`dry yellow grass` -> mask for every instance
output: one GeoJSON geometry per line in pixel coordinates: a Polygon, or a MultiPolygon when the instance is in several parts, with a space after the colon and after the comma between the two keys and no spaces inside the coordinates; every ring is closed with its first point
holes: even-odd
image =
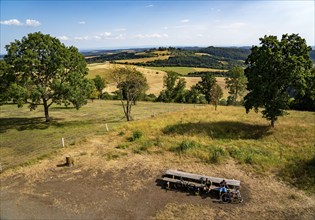
{"type": "MultiPolygon", "coordinates": [[[[266,128],[268,124],[260,115],[253,112],[246,114],[243,107],[232,107],[220,106],[216,112],[211,106],[177,105],[176,112],[164,113],[151,118],[121,124],[109,132],[92,135],[87,136],[77,143],[66,148],[62,148],[54,155],[45,158],[36,164],[18,169],[5,171],[0,177],[2,193],[10,193],[14,196],[12,206],[16,205],[15,201],[34,201],[34,197],[41,204],[66,211],[70,213],[75,212],[89,217],[93,213],[101,213],[105,209],[109,207],[113,200],[119,199],[117,209],[132,218],[132,214],[143,211],[135,203],[125,206],[127,202],[133,199],[145,198],[147,202],[140,201],[140,205],[149,206],[153,204],[154,212],[142,219],[203,219],[215,218],[222,219],[259,219],[313,219],[315,212],[315,197],[279,180],[278,170],[284,168],[280,165],[290,162],[290,156],[299,157],[304,154],[308,156],[307,150],[312,149],[315,140],[314,123],[315,114],[308,112],[290,111],[288,116],[281,118],[274,129],[270,129],[258,137],[246,135],[254,134],[256,129],[266,128]],[[213,202],[208,197],[204,198],[174,191],[166,191],[157,186],[155,180],[162,177],[163,172],[168,169],[175,169],[212,176],[241,180],[241,192],[245,200],[243,204],[220,204],[213,202]],[[181,156],[169,150],[184,140],[193,140],[200,143],[202,147],[195,146],[196,150],[206,151],[212,146],[219,146],[225,149],[236,148],[242,150],[251,149],[250,155],[257,156],[262,155],[261,160],[252,163],[242,163],[229,155],[227,160],[220,164],[213,164],[202,161],[192,148],[181,156]],[[75,160],[75,166],[70,168],[55,166],[65,162],[65,155],[71,155],[75,160]],[[129,138],[136,129],[144,134],[140,139],[130,142],[129,138]],[[264,174],[259,174],[259,163],[265,164],[264,159],[269,165],[264,174]],[[157,208],[161,196],[171,198],[157,208]],[[59,193],[61,189],[55,186],[68,187],[67,194],[59,193]],[[106,193],[110,192],[108,197],[104,197],[97,199],[97,195],[106,193]],[[164,129],[169,126],[177,128],[168,133],[164,129]],[[212,134],[208,130],[221,131],[220,135],[212,134]],[[279,154],[281,146],[284,151],[282,160],[279,154]],[[140,152],[134,150],[144,146],[148,147],[140,152]],[[105,174],[111,174],[108,179],[105,174]],[[93,200],[93,205],[88,201],[93,200]],[[269,160],[274,157],[275,161],[269,160]]],[[[96,123],[102,124],[100,112],[108,114],[114,110],[102,105],[103,101],[97,101],[83,108],[90,108],[76,114],[77,119],[99,117],[96,123]],[[100,110],[95,112],[96,107],[100,110]]],[[[133,110],[140,108],[144,105],[150,105],[148,112],[158,107],[165,109],[170,105],[155,103],[140,103],[133,110]]],[[[104,217],[118,218],[117,213],[105,210],[104,217]]],[[[119,108],[118,102],[112,102],[112,107],[119,108]]],[[[29,130],[35,132],[37,136],[40,130],[29,130]]],[[[94,218],[102,218],[101,214],[94,218]]],[[[66,120],[59,115],[60,120],[66,120]]],[[[142,109],[139,114],[144,114],[142,109]]],[[[302,157],[300,163],[304,162],[302,157]]],[[[15,131],[20,133],[24,131],[15,131]]]]}
{"type": "MultiPolygon", "coordinates": [[[[88,64],[89,72],[89,78],[94,78],[97,74],[105,78],[107,82],[107,87],[103,90],[109,93],[113,92],[117,90],[115,83],[113,83],[110,77],[111,69],[117,67],[124,66],[121,64],[99,63],[95,64],[88,64]]],[[[163,88],[163,78],[167,73],[164,71],[151,69],[143,67],[134,66],[137,70],[143,73],[147,79],[149,87],[147,94],[151,94],[159,95],[163,88]]],[[[187,83],[186,88],[189,89],[199,81],[202,79],[199,77],[183,77],[187,83]]],[[[225,84],[224,77],[216,77],[218,85],[222,87],[223,93],[223,98],[226,98],[228,96],[228,92],[225,88],[225,84]]],[[[193,68],[197,71],[209,71],[209,68],[193,68]]],[[[212,69],[213,71],[217,71],[216,69],[212,69]]],[[[225,70],[220,70],[223,71],[225,70]]]]}
{"type": "Polygon", "coordinates": [[[210,54],[206,53],[195,53],[195,55],[202,56],[212,56],[210,54]]]}
{"type": "Polygon", "coordinates": [[[197,72],[228,72],[228,70],[217,69],[211,68],[192,68],[197,72]]]}

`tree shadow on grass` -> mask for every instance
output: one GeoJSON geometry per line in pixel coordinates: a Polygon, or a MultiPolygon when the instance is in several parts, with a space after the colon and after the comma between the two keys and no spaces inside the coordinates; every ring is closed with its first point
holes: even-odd
{"type": "Polygon", "coordinates": [[[41,130],[46,129],[53,125],[54,126],[59,126],[58,119],[54,119],[53,121],[46,123],[44,117],[36,117],[32,118],[1,118],[0,121],[0,133],[4,133],[7,130],[11,129],[15,129],[19,131],[28,130],[41,130]]]}
{"type": "Polygon", "coordinates": [[[229,121],[221,121],[219,122],[211,122],[207,123],[203,122],[199,123],[182,123],[168,126],[163,129],[163,133],[169,135],[173,134],[184,135],[196,135],[200,134],[209,136],[213,139],[259,139],[270,134],[270,126],[260,125],[255,125],[241,122],[229,121]]]}

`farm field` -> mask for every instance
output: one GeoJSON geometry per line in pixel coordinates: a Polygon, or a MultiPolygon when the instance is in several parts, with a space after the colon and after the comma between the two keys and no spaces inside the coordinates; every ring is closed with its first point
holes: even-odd
{"type": "Polygon", "coordinates": [[[182,75],[186,75],[191,72],[223,72],[227,72],[227,70],[217,69],[209,68],[205,68],[187,67],[144,67],[146,68],[154,70],[167,71],[173,71],[178,73],[182,75]]]}
{"type": "Polygon", "coordinates": [[[266,121],[257,113],[245,114],[244,108],[219,106],[216,112],[212,106],[204,105],[171,104],[139,102],[133,110],[137,120],[129,123],[122,121],[122,110],[117,101],[94,101],[85,106],[81,110],[53,108],[51,114],[55,121],[49,125],[41,124],[42,111],[30,112],[10,106],[1,106],[1,131],[5,139],[1,141],[1,149],[5,149],[10,139],[13,143],[11,154],[2,154],[1,160],[9,162],[21,159],[19,153],[35,151],[44,143],[48,143],[60,138],[58,131],[63,131],[68,147],[55,149],[46,148],[41,152],[48,155],[38,158],[26,166],[3,172],[0,177],[2,190],[1,207],[3,218],[59,218],[64,217],[71,218],[136,219],[173,219],[198,217],[198,219],[219,218],[224,219],[250,219],[254,217],[266,219],[311,219],[315,216],[314,177],[305,168],[311,169],[311,162],[315,156],[314,147],[315,136],[314,113],[290,111],[289,115],[280,119],[275,128],[271,129],[266,121]],[[221,204],[209,198],[161,188],[156,182],[166,169],[175,169],[212,176],[241,180],[241,192],[245,201],[241,204],[221,204]],[[76,164],[72,167],[56,166],[64,163],[65,155],[72,155],[76,164]],[[80,136],[72,143],[67,142],[66,132],[80,136]],[[31,141],[32,136],[32,149],[24,143],[31,141]],[[109,125],[110,131],[106,132],[104,123],[109,125]],[[134,139],[134,132],[142,134],[134,139]],[[299,179],[292,178],[299,173],[299,179]],[[56,151],[50,155],[51,150],[56,151]]]}
{"type": "Polygon", "coordinates": [[[140,63],[144,63],[153,61],[158,60],[165,60],[169,58],[169,55],[165,55],[163,56],[153,57],[143,58],[131,59],[117,60],[114,62],[118,63],[127,64],[125,63],[131,64],[140,63]]]}
{"type": "MultiPolygon", "coordinates": [[[[147,94],[154,93],[157,97],[163,89],[163,78],[166,74],[167,69],[163,70],[163,68],[156,67],[158,69],[154,69],[155,67],[145,67],[133,66],[138,70],[144,74],[147,79],[149,87],[147,94]]],[[[104,91],[109,92],[113,92],[117,90],[116,85],[111,81],[110,74],[110,69],[116,66],[120,66],[122,64],[99,63],[93,64],[88,64],[89,72],[88,78],[94,78],[97,74],[105,78],[108,84],[104,91]]],[[[199,77],[184,77],[187,83],[186,88],[189,89],[194,85],[202,79],[199,77]]],[[[216,77],[218,83],[221,87],[223,91],[223,98],[227,99],[228,93],[226,87],[225,89],[225,84],[224,77],[216,77]]],[[[210,71],[209,68],[190,68],[194,71],[210,71]]],[[[181,68],[186,71],[190,69],[186,67],[174,67],[177,68],[181,68]]],[[[172,67],[166,67],[168,68],[172,69],[172,67]]],[[[213,70],[215,69],[210,69],[213,70]]]]}

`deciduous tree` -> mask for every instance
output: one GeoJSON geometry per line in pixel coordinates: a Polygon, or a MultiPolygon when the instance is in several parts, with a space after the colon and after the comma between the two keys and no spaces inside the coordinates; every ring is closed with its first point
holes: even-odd
{"type": "Polygon", "coordinates": [[[223,95],[223,92],[220,86],[216,83],[212,86],[211,91],[211,103],[215,106],[215,110],[217,110],[217,105],[218,107],[219,102],[223,95]]]}
{"type": "Polygon", "coordinates": [[[212,86],[216,83],[216,78],[211,74],[207,74],[201,77],[201,81],[197,83],[196,87],[201,93],[205,95],[205,99],[206,99],[209,105],[211,102],[211,90],[212,86]]]}
{"type": "MultiPolygon", "coordinates": [[[[10,79],[9,87],[7,89],[7,94],[20,108],[23,104],[28,103],[30,109],[34,109],[39,105],[43,105],[45,114],[46,121],[50,121],[49,112],[49,108],[53,103],[69,105],[71,103],[78,109],[85,104],[89,95],[93,90],[94,86],[92,82],[86,78],[88,72],[84,58],[74,46],[67,47],[56,38],[38,32],[29,34],[21,39],[6,45],[7,55],[4,56],[4,61],[9,67],[7,68],[6,79],[10,79]]],[[[3,77],[1,73],[1,82],[3,77]]]]}
{"type": "Polygon", "coordinates": [[[95,78],[93,78],[94,83],[97,91],[98,91],[98,98],[100,98],[102,96],[103,90],[106,86],[106,82],[104,78],[99,75],[96,75],[95,78]]]}
{"type": "Polygon", "coordinates": [[[229,101],[230,99],[231,104],[235,105],[237,102],[237,100],[240,96],[241,98],[246,90],[247,79],[245,75],[244,74],[244,70],[243,68],[239,66],[234,66],[229,72],[229,77],[225,78],[226,88],[228,89],[228,93],[231,95],[228,98],[229,101]]]}
{"type": "Polygon", "coordinates": [[[122,105],[125,116],[127,120],[128,121],[132,120],[131,112],[132,106],[141,94],[143,94],[148,88],[147,80],[143,74],[135,69],[136,68],[128,67],[116,67],[112,72],[112,77],[115,82],[116,82],[119,93],[119,95],[122,105]]]}
{"type": "Polygon", "coordinates": [[[186,83],[185,79],[179,77],[177,73],[172,71],[168,71],[167,73],[168,74],[164,76],[163,80],[163,84],[165,89],[161,91],[161,92],[157,100],[157,101],[168,102],[180,102],[184,93],[186,85],[186,83]]]}
{"type": "Polygon", "coordinates": [[[253,108],[257,112],[260,106],[265,109],[261,112],[266,119],[271,121],[271,125],[273,128],[279,116],[283,116],[286,112],[285,110],[288,108],[290,99],[294,98],[298,94],[304,94],[307,86],[308,74],[312,66],[312,62],[309,54],[311,47],[307,46],[305,39],[296,34],[286,34],[282,36],[281,40],[278,40],[276,36],[265,36],[264,38],[260,38],[260,46],[255,46],[251,48],[251,53],[246,61],[247,67],[245,70],[245,75],[248,80],[247,88],[249,92],[244,98],[246,111],[247,113],[253,108]]]}

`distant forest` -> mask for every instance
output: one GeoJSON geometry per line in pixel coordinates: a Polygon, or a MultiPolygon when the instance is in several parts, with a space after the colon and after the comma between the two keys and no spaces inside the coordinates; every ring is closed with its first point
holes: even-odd
{"type": "Polygon", "coordinates": [[[144,63],[140,63],[137,65],[148,66],[172,66],[195,67],[213,68],[220,69],[229,69],[235,65],[243,65],[245,60],[250,53],[250,49],[232,48],[218,47],[196,48],[178,48],[171,47],[167,48],[162,48],[146,50],[145,53],[138,54],[135,52],[121,52],[113,54],[104,54],[97,56],[86,58],[86,61],[89,63],[111,61],[109,62],[114,62],[116,60],[133,59],[151,57],[158,56],[151,51],[158,50],[168,50],[170,53],[170,58],[166,60],[157,60],[149,62],[144,63]]]}
{"type": "MultiPolygon", "coordinates": [[[[231,69],[234,65],[239,65],[243,66],[246,59],[250,53],[250,48],[219,47],[215,47],[211,46],[206,48],[191,47],[183,48],[177,48],[173,47],[165,48],[161,47],[156,49],[145,49],[143,53],[138,53],[140,49],[131,50],[127,51],[116,51],[116,53],[108,54],[104,54],[104,50],[102,55],[98,55],[94,54],[95,56],[91,57],[87,57],[86,60],[88,63],[103,62],[107,61],[115,63],[115,60],[121,60],[136,59],[159,56],[153,52],[157,50],[160,51],[167,50],[171,53],[169,59],[163,60],[157,60],[149,62],[144,63],[144,62],[133,65],[149,66],[168,67],[166,66],[173,67],[177,66],[186,67],[200,67],[204,68],[227,69],[231,69]]],[[[311,58],[315,63],[315,52],[313,49],[310,53],[311,58]]]]}

